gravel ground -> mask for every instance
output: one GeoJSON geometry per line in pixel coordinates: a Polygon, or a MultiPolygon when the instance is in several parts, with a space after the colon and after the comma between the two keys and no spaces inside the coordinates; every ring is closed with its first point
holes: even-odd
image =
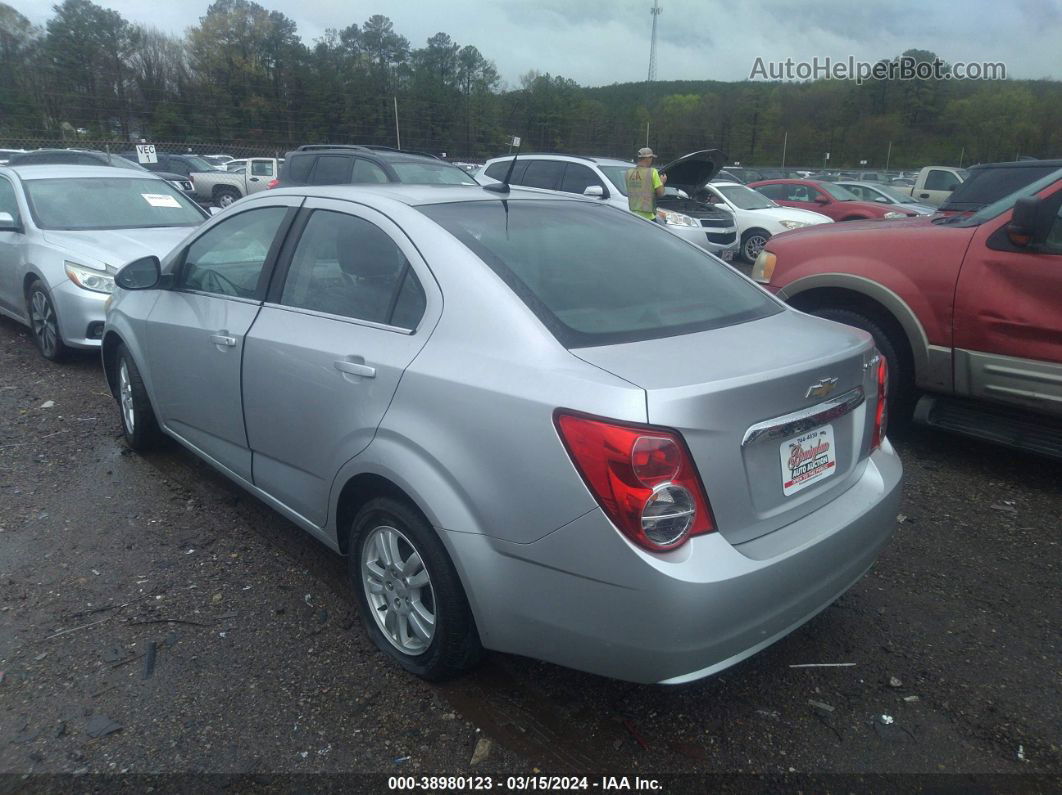
{"type": "Polygon", "coordinates": [[[1055,463],[919,429],[896,441],[906,467],[905,498],[894,539],[873,571],[823,614],[789,637],[721,675],[692,685],[666,688],[616,682],[521,658],[492,654],[475,674],[439,687],[420,682],[386,663],[366,638],[350,597],[343,560],[175,445],[146,457],[131,454],[119,438],[118,419],[95,356],[81,356],[59,367],[39,359],[24,328],[0,321],[0,772],[437,773],[718,772],[781,774],[874,773],[1061,774],[1059,627],[1061,468],[1055,463]],[[490,741],[487,759],[471,766],[473,751],[490,741]],[[793,668],[806,663],[855,663],[844,667],[793,668]]]}

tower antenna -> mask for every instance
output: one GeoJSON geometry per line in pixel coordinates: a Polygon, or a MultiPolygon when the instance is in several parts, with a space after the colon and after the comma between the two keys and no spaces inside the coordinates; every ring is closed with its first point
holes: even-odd
{"type": "Polygon", "coordinates": [[[650,89],[652,83],[656,78],[656,52],[657,26],[658,16],[663,12],[659,5],[659,0],[654,0],[654,5],[650,10],[652,17],[651,42],[649,62],[646,86],[646,107],[649,103],[650,89]]]}

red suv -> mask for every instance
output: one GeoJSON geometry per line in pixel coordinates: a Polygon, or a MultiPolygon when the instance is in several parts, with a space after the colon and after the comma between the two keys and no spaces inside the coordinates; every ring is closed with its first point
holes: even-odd
{"type": "Polygon", "coordinates": [[[914,212],[878,203],[862,201],[849,190],[833,183],[798,179],[778,179],[752,182],[747,185],[781,205],[817,212],[826,215],[835,221],[843,221],[869,219],[896,219],[915,216],[914,212]]]}
{"type": "Polygon", "coordinates": [[[1062,458],[1062,169],[1057,170],[973,213],[881,223],[824,224],[772,237],[756,260],[751,277],[798,309],[869,331],[888,363],[889,410],[894,421],[910,415],[924,424],[1062,458]]]}

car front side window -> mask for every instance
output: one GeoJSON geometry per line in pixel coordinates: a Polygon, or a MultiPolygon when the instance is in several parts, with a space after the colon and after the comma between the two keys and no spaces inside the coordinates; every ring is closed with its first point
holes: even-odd
{"type": "Polygon", "coordinates": [[[423,292],[417,283],[403,288],[405,281],[416,279],[403,252],[389,235],[373,223],[352,215],[318,209],[310,217],[296,247],[280,298],[281,305],[383,324],[393,324],[398,303],[403,327],[414,328],[423,309],[423,292]]]}
{"type": "Polygon", "coordinates": [[[18,225],[20,218],[19,209],[14,187],[10,181],[4,177],[0,177],[0,212],[9,213],[12,217],[13,221],[18,225]]]}
{"type": "Polygon", "coordinates": [[[263,207],[242,212],[212,227],[189,246],[178,274],[176,288],[230,297],[257,298],[264,292],[263,270],[278,231],[288,210],[286,207],[263,207]]]}

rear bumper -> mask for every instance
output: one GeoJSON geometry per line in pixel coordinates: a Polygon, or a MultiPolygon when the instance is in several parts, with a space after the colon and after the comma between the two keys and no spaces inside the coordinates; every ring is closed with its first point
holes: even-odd
{"type": "Polygon", "coordinates": [[[467,589],[484,645],[492,649],[529,656],[597,674],[638,682],[683,683],[707,676],[736,663],[788,634],[836,600],[870,568],[895,528],[902,472],[899,459],[888,445],[870,458],[860,479],[843,494],[819,510],[779,530],[739,546],[730,545],[718,532],[696,538],[676,552],[654,555],[629,545],[596,509],[533,544],[518,545],[467,532],[446,534],[467,589]]]}

